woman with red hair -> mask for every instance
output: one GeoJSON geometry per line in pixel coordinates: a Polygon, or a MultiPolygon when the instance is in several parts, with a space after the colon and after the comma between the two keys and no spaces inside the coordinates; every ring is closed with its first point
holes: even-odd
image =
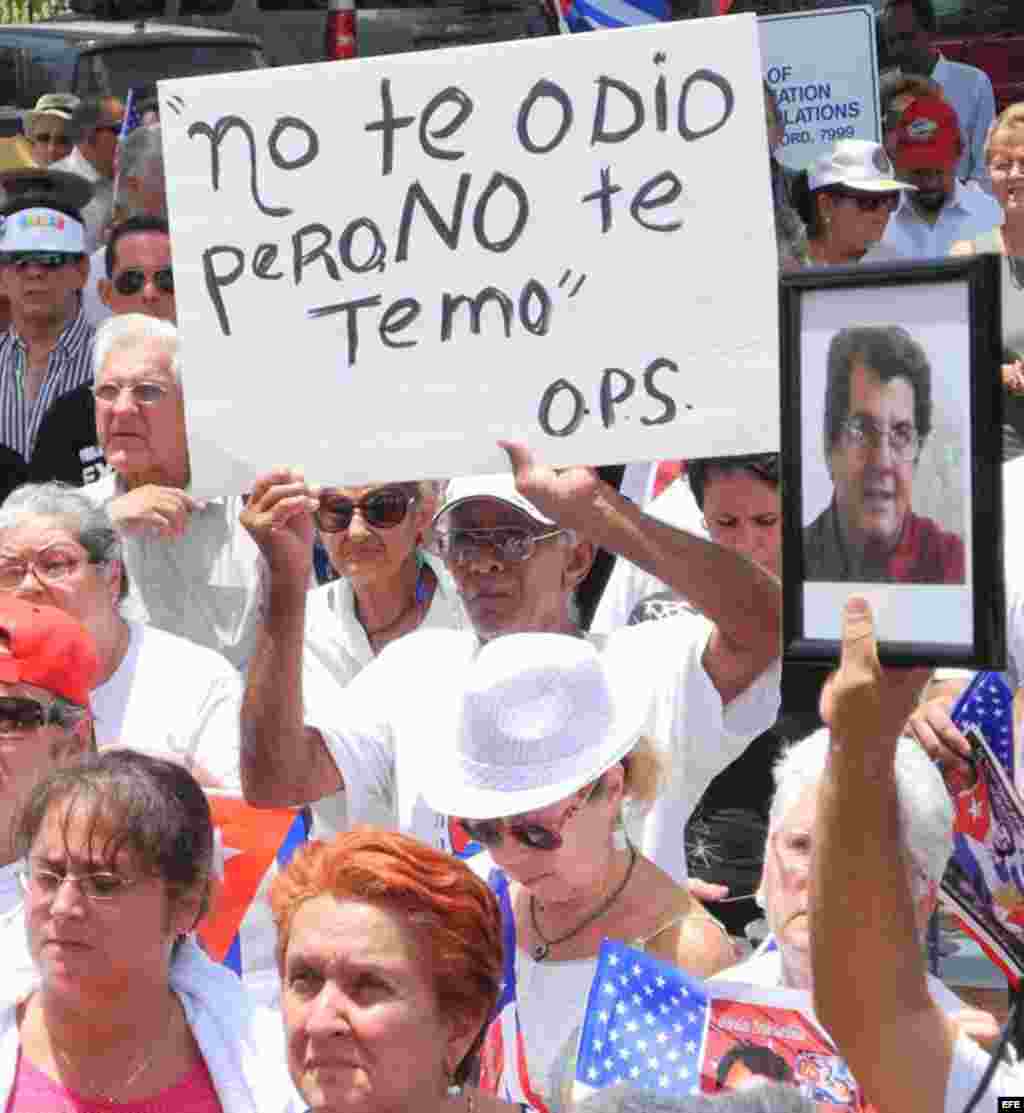
{"type": "Polygon", "coordinates": [[[277,950],[289,1068],[296,1086],[315,1113],[499,1113],[509,1105],[471,1090],[453,1095],[453,1088],[464,1083],[486,1020],[496,1000],[502,976],[501,924],[495,896],[461,861],[407,836],[362,826],[327,842],[313,841],[302,848],[273,883],[269,897],[278,933],[277,950]]]}

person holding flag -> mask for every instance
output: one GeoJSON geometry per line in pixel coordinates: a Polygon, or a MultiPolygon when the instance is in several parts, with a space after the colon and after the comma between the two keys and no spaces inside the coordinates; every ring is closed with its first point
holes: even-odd
{"type": "MultiPolygon", "coordinates": [[[[601,941],[606,937],[633,942],[698,975],[708,975],[733,961],[734,951],[724,929],[676,882],[619,835],[623,807],[646,808],[657,794],[660,770],[655,748],[643,732],[646,715],[643,688],[584,640],[557,634],[527,633],[506,635],[486,645],[470,665],[457,729],[439,736],[422,792],[430,807],[455,817],[467,835],[490,852],[469,861],[495,890],[502,914],[505,967],[502,992],[483,1044],[480,1084],[485,1091],[544,1113],[557,1102],[560,1054],[580,1027],[601,941]]],[[[648,666],[634,657],[632,671],[648,666]]]]}

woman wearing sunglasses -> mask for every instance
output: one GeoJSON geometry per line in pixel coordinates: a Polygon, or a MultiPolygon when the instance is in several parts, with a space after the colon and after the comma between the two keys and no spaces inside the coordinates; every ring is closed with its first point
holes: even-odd
{"type": "MultiPolygon", "coordinates": [[[[461,628],[466,621],[453,584],[440,560],[429,556],[420,545],[432,519],[436,494],[430,481],[311,489],[297,474],[280,471],[258,481],[241,520],[261,548],[278,508],[302,501],[303,530],[294,547],[294,567],[289,568],[288,581],[298,584],[308,583],[314,530],[318,532],[331,566],[339,578],[312,591],[307,598],[303,666],[303,695],[306,705],[319,700],[331,700],[337,685],[346,686],[387,644],[421,627],[461,628]]],[[[388,822],[384,814],[348,815],[343,794],[315,804],[316,834],[325,838],[355,821],[388,822]]]]}
{"type": "Polygon", "coordinates": [[[504,989],[483,1045],[480,1088],[544,1113],[561,1099],[562,1061],[581,1023],[601,941],[608,937],[641,946],[699,976],[706,976],[734,962],[734,952],[723,930],[687,892],[625,840],[621,820],[625,809],[646,808],[656,795],[661,771],[653,742],[643,734],[649,710],[641,660],[608,662],[587,641],[565,635],[506,634],[485,645],[471,666],[457,728],[435,734],[433,760],[424,770],[423,796],[432,809],[458,818],[467,835],[489,852],[470,861],[494,888],[502,913],[505,950],[504,989]],[[636,679],[612,689],[608,677],[636,679]]]}
{"type": "Polygon", "coordinates": [[[915,188],[895,179],[892,162],[881,144],[860,140],[842,140],[836,143],[832,151],[821,156],[795,179],[792,189],[793,204],[807,228],[807,252],[811,266],[877,262],[900,258],[896,250],[880,243],[890,216],[899,203],[901,190],[915,188]]]}

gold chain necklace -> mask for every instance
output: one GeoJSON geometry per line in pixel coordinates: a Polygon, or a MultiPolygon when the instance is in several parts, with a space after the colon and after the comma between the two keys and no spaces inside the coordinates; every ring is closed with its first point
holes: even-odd
{"type": "Polygon", "coordinates": [[[574,937],[607,912],[623,892],[630,879],[638,856],[635,847],[629,845],[630,859],[624,878],[608,897],[593,911],[568,932],[558,937],[550,939],[546,938],[539,927],[536,915],[536,901],[531,893],[529,904],[531,921],[534,933],[541,941],[532,947],[532,956],[537,963],[542,962],[548,955],[552,947],[565,942],[574,937]]]}
{"type": "Polygon", "coordinates": [[[172,1013],[163,1039],[159,1040],[125,1079],[116,1085],[113,1093],[106,1089],[97,1087],[93,1079],[83,1074],[77,1065],[66,1051],[51,1042],[59,1060],[85,1082],[90,1098],[113,1105],[118,1101],[118,1095],[122,1094],[141,1078],[152,1065],[158,1052],[169,1042],[173,1024],[173,1013],[172,1013]]]}

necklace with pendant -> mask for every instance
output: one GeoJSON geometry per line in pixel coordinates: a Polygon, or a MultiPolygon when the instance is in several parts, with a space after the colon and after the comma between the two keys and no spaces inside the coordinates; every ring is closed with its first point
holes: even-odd
{"type": "Polygon", "coordinates": [[[539,927],[536,914],[536,901],[531,893],[529,905],[531,921],[534,934],[541,941],[534,945],[531,952],[534,959],[538,963],[545,960],[553,946],[563,943],[576,936],[608,911],[623,892],[630,879],[638,856],[635,848],[630,843],[629,848],[630,858],[626,872],[622,880],[609,896],[593,911],[568,932],[560,936],[549,939],[545,937],[539,927]]]}
{"type": "Polygon", "coordinates": [[[91,1100],[96,1100],[111,1105],[116,1104],[120,1099],[117,1095],[122,1094],[141,1078],[152,1065],[158,1052],[168,1043],[173,1026],[173,1014],[171,1015],[164,1038],[158,1041],[134,1068],[128,1076],[114,1087],[112,1091],[96,1087],[94,1081],[82,1073],[80,1068],[64,1050],[54,1044],[53,1046],[60,1061],[85,1082],[91,1100]]]}

